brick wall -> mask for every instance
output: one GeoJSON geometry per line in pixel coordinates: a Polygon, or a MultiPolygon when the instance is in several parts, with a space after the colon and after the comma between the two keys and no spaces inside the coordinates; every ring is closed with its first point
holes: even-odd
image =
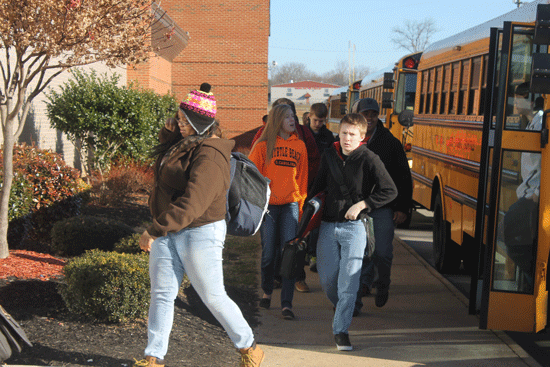
{"type": "Polygon", "coordinates": [[[229,138],[260,126],[262,116],[267,113],[268,101],[268,84],[267,75],[269,24],[269,0],[227,0],[223,1],[209,0],[163,0],[162,6],[181,28],[188,32],[190,36],[188,45],[176,58],[172,66],[172,83],[176,99],[181,100],[190,90],[197,89],[203,81],[210,83],[217,102],[218,110],[217,117],[229,138]]]}
{"type": "Polygon", "coordinates": [[[171,63],[163,58],[153,54],[147,62],[141,64],[129,66],[127,70],[127,77],[129,82],[133,81],[137,82],[140,87],[151,89],[162,95],[172,92],[172,82],[171,78],[172,68],[171,63]]]}

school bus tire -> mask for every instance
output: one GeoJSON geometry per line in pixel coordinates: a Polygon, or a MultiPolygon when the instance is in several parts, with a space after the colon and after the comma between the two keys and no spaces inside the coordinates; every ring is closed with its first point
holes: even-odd
{"type": "Polygon", "coordinates": [[[440,273],[457,273],[461,264],[460,247],[450,239],[450,226],[448,222],[444,220],[443,213],[443,208],[441,195],[438,191],[435,198],[434,207],[433,242],[433,255],[435,267],[440,273]]]}

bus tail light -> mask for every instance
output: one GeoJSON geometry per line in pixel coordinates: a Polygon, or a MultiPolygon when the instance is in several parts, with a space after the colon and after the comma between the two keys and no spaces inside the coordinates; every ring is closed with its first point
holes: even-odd
{"type": "Polygon", "coordinates": [[[418,65],[418,61],[416,60],[412,57],[407,57],[403,62],[403,66],[408,69],[417,69],[418,65]]]}

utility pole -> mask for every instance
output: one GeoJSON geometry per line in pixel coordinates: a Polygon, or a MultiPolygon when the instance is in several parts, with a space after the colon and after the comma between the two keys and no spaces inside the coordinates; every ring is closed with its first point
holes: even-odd
{"type": "Polygon", "coordinates": [[[524,3],[520,0],[512,0],[513,3],[517,5],[518,8],[524,3]]]}
{"type": "Polygon", "coordinates": [[[349,41],[348,48],[348,85],[351,86],[354,81],[355,77],[355,52],[356,48],[355,44],[351,44],[351,41],[349,41]]]}

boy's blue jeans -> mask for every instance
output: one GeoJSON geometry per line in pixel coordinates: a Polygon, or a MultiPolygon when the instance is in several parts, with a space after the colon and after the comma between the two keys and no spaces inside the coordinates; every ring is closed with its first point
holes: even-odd
{"type": "Polygon", "coordinates": [[[347,333],[351,323],[359,284],[361,270],[366,244],[366,231],[362,220],[343,222],[322,222],[317,247],[317,268],[320,279],[321,285],[327,296],[336,308],[333,321],[333,334],[347,333]]]}
{"type": "Polygon", "coordinates": [[[152,245],[149,262],[149,266],[151,285],[151,301],[148,322],[148,344],[145,350],[145,355],[163,359],[167,352],[170,333],[172,328],[174,312],[174,302],[177,295],[185,272],[194,288],[204,303],[226,331],[237,349],[247,348],[253,345],[254,339],[253,332],[244,318],[239,308],[228,296],[225,290],[223,279],[222,254],[226,232],[226,224],[224,220],[194,228],[186,228],[176,233],[170,233],[166,236],[157,238],[152,245]]]}

